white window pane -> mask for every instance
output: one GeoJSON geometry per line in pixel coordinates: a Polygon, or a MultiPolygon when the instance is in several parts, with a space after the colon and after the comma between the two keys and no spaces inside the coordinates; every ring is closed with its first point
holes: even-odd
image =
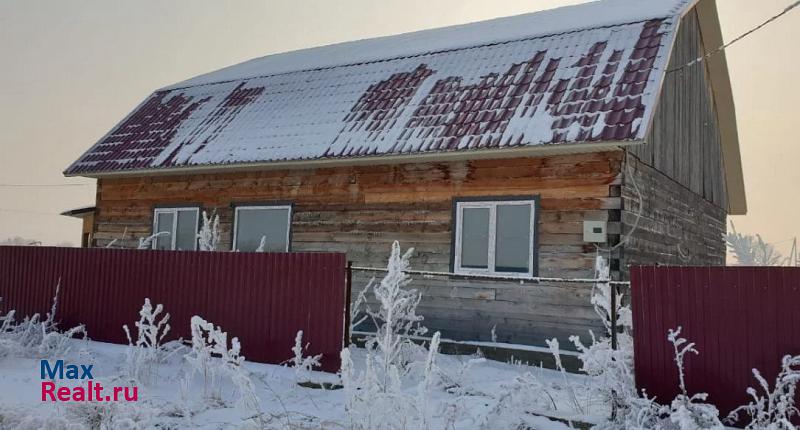
{"type": "Polygon", "coordinates": [[[285,252],[288,247],[287,239],[289,226],[288,222],[289,208],[276,208],[274,209],[238,209],[236,220],[236,249],[243,252],[254,251],[259,247],[262,237],[266,238],[264,250],[268,252],[285,252]]]}
{"type": "Polygon", "coordinates": [[[197,224],[197,212],[193,210],[182,210],[177,212],[178,214],[177,236],[176,243],[176,249],[181,250],[195,250],[195,244],[198,225],[197,224]]]}
{"type": "Polygon", "coordinates": [[[496,239],[495,262],[495,272],[520,272],[525,273],[529,271],[531,227],[531,205],[498,205],[496,215],[496,239]]]}
{"type": "Polygon", "coordinates": [[[488,268],[489,226],[490,212],[490,208],[464,208],[462,212],[461,241],[461,267],[466,268],[477,268],[484,269],[488,268]]]}
{"type": "Polygon", "coordinates": [[[173,220],[173,213],[165,212],[156,213],[156,224],[155,233],[168,233],[160,235],[156,238],[156,249],[167,250],[171,249],[173,220]]]}

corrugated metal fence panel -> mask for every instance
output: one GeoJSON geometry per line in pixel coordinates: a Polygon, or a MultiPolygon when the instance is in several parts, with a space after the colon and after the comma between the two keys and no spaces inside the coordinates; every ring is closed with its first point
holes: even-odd
{"type": "Polygon", "coordinates": [[[632,267],[631,272],[636,385],[662,402],[667,402],[678,393],[678,375],[672,346],[667,339],[667,330],[682,327],[681,336],[696,344],[699,355],[687,355],[685,360],[687,389],[691,393],[706,392],[724,416],[733,409],[750,401],[745,389],[758,386],[750,370],[756,367],[771,384],[779,371],[783,355],[800,355],[800,268],[777,267],[632,267]]]}
{"type": "Polygon", "coordinates": [[[257,253],[197,252],[39,247],[0,247],[0,311],[16,309],[19,316],[48,312],[57,284],[61,285],[57,315],[62,329],[85,323],[91,339],[116,343],[128,343],[121,325],[133,326],[145,298],[150,298],[153,304],[161,303],[170,315],[170,339],[190,338],[189,320],[194,315],[199,315],[240,339],[244,355],[250,360],[278,364],[290,358],[296,331],[303,330],[310,355],[323,354],[324,370],[335,371],[339,369],[339,353],[343,346],[346,256],[340,253],[257,253]]]}

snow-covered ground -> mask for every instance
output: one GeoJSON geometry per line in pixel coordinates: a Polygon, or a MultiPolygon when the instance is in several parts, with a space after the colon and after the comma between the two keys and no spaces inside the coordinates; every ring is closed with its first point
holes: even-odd
{"type": "MultiPolygon", "coordinates": [[[[175,354],[165,363],[157,367],[152,382],[138,385],[138,402],[41,402],[40,360],[29,358],[0,358],[0,428],[98,428],[101,423],[111,428],[150,428],[157,426],[168,428],[258,428],[264,425],[253,420],[254,412],[235,407],[233,388],[229,381],[222,380],[222,401],[204,401],[202,377],[198,375],[186,383],[186,375],[190,372],[181,354],[175,354]]],[[[429,428],[497,428],[492,421],[502,415],[495,410],[511,382],[530,371],[541,381],[552,384],[549,395],[553,397],[553,409],[545,412],[550,415],[576,418],[593,421],[607,412],[604,406],[585,398],[579,399],[595,417],[576,417],[571,393],[561,390],[565,376],[558,372],[524,365],[481,360],[474,356],[452,356],[439,355],[437,359],[443,378],[431,391],[429,406],[435,419],[429,428]],[[468,372],[461,373],[461,369],[470,359],[474,362],[468,372]],[[461,387],[448,386],[447,380],[458,383],[461,387]]],[[[264,420],[268,426],[275,428],[348,428],[345,392],[341,389],[306,388],[297,384],[295,370],[290,367],[247,362],[245,366],[254,382],[264,420]]],[[[92,364],[94,381],[106,386],[131,386],[123,377],[127,346],[90,341],[73,340],[69,353],[63,358],[65,363],[92,364]]],[[[538,424],[540,429],[554,430],[570,428],[564,423],[543,418],[530,417],[527,421],[538,424]]],[[[319,383],[340,384],[339,376],[320,372],[311,372],[306,379],[319,383]]],[[[366,355],[364,349],[350,348],[356,371],[363,370],[366,355]]],[[[593,383],[588,376],[566,375],[571,385],[582,386],[593,383]]],[[[416,396],[417,384],[404,380],[409,396],[416,396]]],[[[57,382],[63,386],[86,385],[86,380],[57,382]]]]}

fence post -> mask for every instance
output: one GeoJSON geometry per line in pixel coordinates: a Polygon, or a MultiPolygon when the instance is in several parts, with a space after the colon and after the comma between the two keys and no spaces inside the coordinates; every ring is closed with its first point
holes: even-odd
{"type": "Polygon", "coordinates": [[[345,347],[349,346],[351,337],[350,329],[351,319],[350,315],[351,313],[351,303],[352,281],[352,270],[353,262],[348,260],[346,268],[345,293],[345,304],[344,327],[344,343],[345,347]]]}
{"type": "Polygon", "coordinates": [[[610,317],[611,331],[611,342],[612,350],[617,350],[618,346],[617,333],[617,318],[618,320],[617,311],[617,289],[616,284],[611,283],[609,286],[610,288],[610,299],[611,313],[610,317]]]}
{"type": "MultiPolygon", "coordinates": [[[[617,291],[616,284],[612,283],[609,283],[611,315],[610,313],[611,341],[611,346],[613,351],[618,350],[617,329],[617,291]]],[[[618,394],[616,391],[612,391],[611,419],[616,421],[618,410],[618,403],[620,402],[618,394]]]]}

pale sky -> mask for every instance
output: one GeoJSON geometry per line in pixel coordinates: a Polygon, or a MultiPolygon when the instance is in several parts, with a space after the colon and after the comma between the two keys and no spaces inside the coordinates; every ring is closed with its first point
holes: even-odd
{"type": "MultiPolygon", "coordinates": [[[[506,16],[582,2],[560,0],[306,0],[282,1],[157,0],[119,1],[97,0],[1,0],[0,5],[0,184],[69,184],[94,182],[84,178],[63,178],[61,172],[156,88],[258,56],[337,42],[374,37],[506,16]]],[[[759,234],[785,252],[791,237],[800,236],[800,144],[797,129],[800,113],[799,73],[800,8],[730,48],[727,53],[736,107],[749,211],[747,216],[732,217],[739,231],[759,234]]],[[[0,187],[0,240],[14,235],[40,240],[47,244],[80,241],[80,221],[56,215],[63,210],[94,203],[94,186],[44,187],[0,187]]],[[[791,0],[717,0],[726,42],[789,5],[791,0]]]]}

